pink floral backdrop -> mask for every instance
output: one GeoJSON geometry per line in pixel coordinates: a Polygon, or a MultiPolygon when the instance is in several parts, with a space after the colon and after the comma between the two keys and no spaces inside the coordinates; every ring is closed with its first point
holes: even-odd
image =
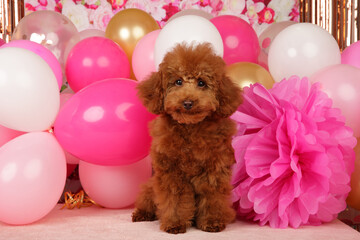
{"type": "Polygon", "coordinates": [[[38,10],[54,10],[63,14],[72,20],[79,31],[87,29],[96,29],[105,30],[106,26],[113,15],[122,10],[128,8],[136,8],[144,10],[153,16],[160,26],[163,26],[168,19],[174,14],[184,9],[200,9],[209,13],[214,16],[223,15],[234,15],[239,16],[251,24],[259,35],[268,25],[274,22],[287,21],[299,21],[299,0],[205,0],[25,0],[26,14],[38,10]]]}

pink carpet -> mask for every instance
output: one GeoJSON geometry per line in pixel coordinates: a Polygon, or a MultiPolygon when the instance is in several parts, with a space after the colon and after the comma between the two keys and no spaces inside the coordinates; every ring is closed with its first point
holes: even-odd
{"type": "Polygon", "coordinates": [[[58,205],[51,213],[41,220],[30,225],[24,226],[11,226],[0,223],[0,240],[11,240],[15,239],[28,240],[34,239],[39,240],[45,239],[50,240],[71,240],[94,239],[98,240],[105,239],[110,240],[114,239],[121,240],[152,239],[156,240],[183,239],[189,240],[193,239],[200,240],[218,240],[222,239],[235,240],[243,239],[246,240],[281,240],[285,239],[332,240],[360,240],[360,233],[351,228],[338,220],[316,227],[308,226],[297,229],[273,229],[267,226],[261,227],[254,223],[238,221],[229,225],[222,233],[210,233],[204,232],[192,227],[185,234],[173,235],[165,233],[159,230],[159,221],[151,222],[131,223],[131,216],[132,209],[114,210],[93,207],[69,210],[68,209],[60,210],[61,205],[58,205]]]}

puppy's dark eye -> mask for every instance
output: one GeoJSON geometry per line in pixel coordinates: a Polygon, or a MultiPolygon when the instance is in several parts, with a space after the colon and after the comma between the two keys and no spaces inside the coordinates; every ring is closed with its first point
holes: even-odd
{"type": "Polygon", "coordinates": [[[204,81],[200,79],[198,82],[198,86],[201,87],[205,87],[206,85],[205,81],[204,81]]]}
{"type": "Polygon", "coordinates": [[[182,85],[182,81],[183,80],[179,79],[175,81],[175,85],[180,86],[182,85]]]}

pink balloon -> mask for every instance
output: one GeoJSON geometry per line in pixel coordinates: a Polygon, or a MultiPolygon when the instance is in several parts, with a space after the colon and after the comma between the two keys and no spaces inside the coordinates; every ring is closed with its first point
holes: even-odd
{"type": "Polygon", "coordinates": [[[62,86],[62,76],[63,78],[61,66],[59,62],[53,53],[45,47],[40,44],[33,42],[29,40],[14,40],[2,46],[1,47],[1,48],[10,47],[16,47],[25,49],[29,50],[33,52],[39,56],[44,60],[45,60],[52,70],[56,78],[59,88],[60,90],[62,86]]]}
{"type": "Polygon", "coordinates": [[[70,88],[76,92],[89,85],[92,83],[102,80],[112,78],[128,78],[130,75],[130,66],[129,61],[124,51],[116,43],[109,39],[102,37],[90,37],[78,42],[72,49],[67,59],[66,66],[66,75],[70,88]]]}
{"type": "Polygon", "coordinates": [[[360,41],[356,41],[358,42],[353,43],[344,50],[341,55],[341,63],[351,65],[355,67],[360,68],[360,41]]]}
{"type": "Polygon", "coordinates": [[[2,39],[0,37],[0,46],[4,45],[5,44],[7,43],[2,39]]]}
{"type": "Polygon", "coordinates": [[[148,124],[150,120],[154,119],[154,115],[148,112],[137,97],[136,82],[132,80],[124,79],[110,79],[95,83],[85,88],[74,95],[64,106],[60,111],[54,125],[54,131],[58,140],[65,150],[82,160],[95,164],[112,166],[129,164],[138,161],[148,155],[149,152],[151,139],[148,132],[148,124]]]}
{"type": "Polygon", "coordinates": [[[123,208],[132,205],[135,201],[140,189],[140,185],[146,182],[151,176],[152,172],[150,156],[130,165],[118,166],[103,166],[91,164],[80,160],[79,167],[79,175],[81,184],[86,192],[92,200],[104,207],[109,208],[116,208],[114,209],[123,208]]]}
{"type": "MultiPolygon", "coordinates": [[[[76,165],[79,163],[80,159],[76,157],[68,152],[64,150],[65,151],[65,155],[67,164],[76,165]]],[[[62,109],[62,108],[65,104],[74,94],[75,93],[71,93],[63,92],[60,95],[60,109],[62,109]]]]}
{"type": "Polygon", "coordinates": [[[101,37],[105,37],[105,32],[101,30],[95,29],[87,29],[73,35],[67,44],[64,53],[64,59],[66,60],[70,52],[75,45],[82,40],[90,37],[94,37],[96,36],[101,37]]]}
{"type": "Polygon", "coordinates": [[[333,106],[341,110],[342,114],[345,118],[346,125],[352,128],[354,132],[354,137],[360,137],[360,108],[357,106],[360,106],[360,69],[354,67],[349,65],[343,64],[339,64],[331,66],[319,71],[310,78],[311,82],[321,82],[321,89],[327,93],[329,97],[333,100],[333,106]]]}
{"type": "Polygon", "coordinates": [[[7,128],[1,125],[0,126],[0,147],[11,140],[25,133],[26,132],[23,132],[7,128]]]}
{"type": "Polygon", "coordinates": [[[151,32],[146,35],[142,38],[140,40],[137,44],[134,50],[132,57],[132,65],[135,76],[138,81],[143,81],[146,77],[148,75],[152,72],[155,72],[156,70],[154,59],[154,49],[156,40],[160,32],[160,29],[151,32]]]}
{"type": "Polygon", "coordinates": [[[64,189],[66,178],[66,163],[63,151],[53,135],[45,132],[34,132],[22,135],[12,140],[0,148],[0,212],[0,221],[10,224],[19,225],[32,223],[42,218],[50,212],[56,205],[64,189]]]}
{"type": "Polygon", "coordinates": [[[256,33],[249,23],[248,23],[239,17],[230,15],[223,15],[212,18],[210,21],[215,25],[219,32],[222,38],[224,46],[224,54],[223,58],[227,65],[238,62],[247,62],[258,63],[258,57],[260,50],[259,41],[256,33]]]}

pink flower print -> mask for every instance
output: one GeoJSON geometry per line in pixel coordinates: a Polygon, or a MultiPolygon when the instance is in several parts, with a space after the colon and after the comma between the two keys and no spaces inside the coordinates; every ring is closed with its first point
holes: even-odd
{"type": "Polygon", "coordinates": [[[246,3],[246,8],[247,10],[246,15],[249,19],[250,20],[250,24],[252,24],[258,21],[259,15],[258,17],[258,13],[262,11],[263,10],[265,6],[263,2],[255,2],[251,0],[248,0],[246,3]]]}
{"type": "Polygon", "coordinates": [[[219,0],[214,0],[209,2],[211,3],[209,4],[212,8],[214,13],[219,11],[222,10],[222,9],[224,5],[223,1],[219,0]]]}
{"type": "Polygon", "coordinates": [[[181,10],[177,7],[179,6],[174,5],[171,3],[167,5],[164,5],[162,8],[166,11],[166,15],[165,18],[162,19],[162,21],[166,21],[165,22],[175,14],[181,10]]]}
{"type": "Polygon", "coordinates": [[[299,7],[294,6],[294,8],[292,8],[292,10],[289,15],[291,17],[290,20],[293,21],[299,22],[299,7]]]}
{"type": "Polygon", "coordinates": [[[269,24],[274,22],[274,17],[275,13],[273,9],[269,8],[268,9],[267,7],[263,9],[259,14],[259,23],[267,23],[269,24]]]}
{"type": "Polygon", "coordinates": [[[113,10],[123,8],[127,2],[129,0],[111,0],[112,6],[112,8],[113,10]]]}
{"type": "Polygon", "coordinates": [[[25,6],[26,10],[29,11],[36,11],[36,8],[32,5],[30,3],[26,3],[25,6]]]}
{"type": "Polygon", "coordinates": [[[47,6],[48,4],[47,0],[38,0],[39,4],[42,6],[47,6]]]}

